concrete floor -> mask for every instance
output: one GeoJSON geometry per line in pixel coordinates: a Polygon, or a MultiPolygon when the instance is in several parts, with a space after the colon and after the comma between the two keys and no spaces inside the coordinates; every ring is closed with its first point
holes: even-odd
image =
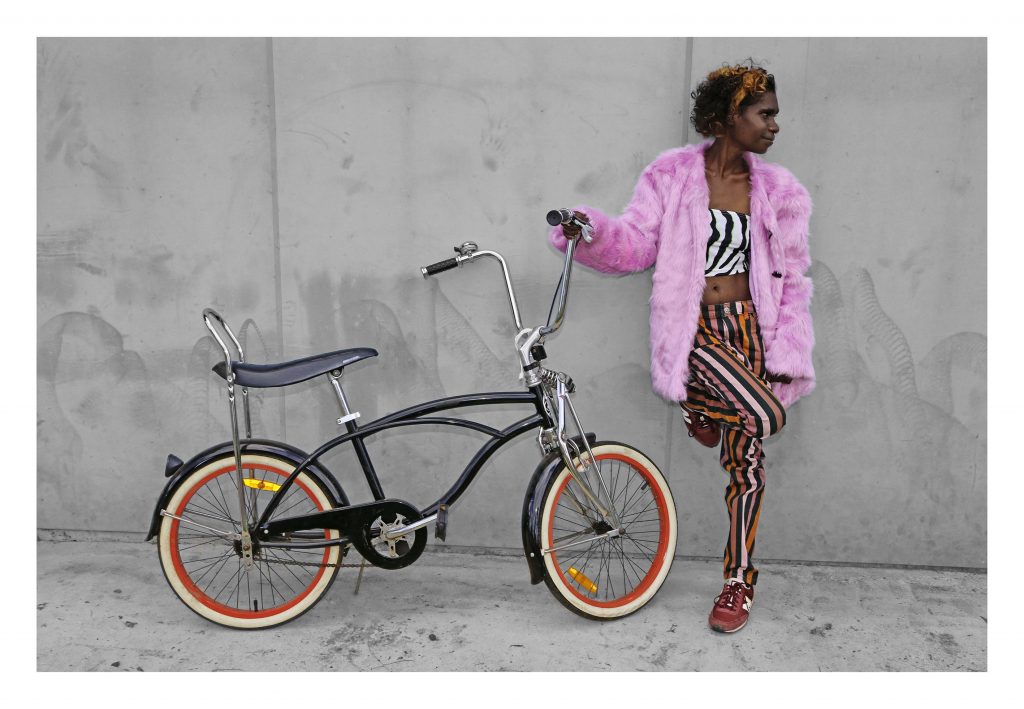
{"type": "Polygon", "coordinates": [[[676,559],[668,580],[654,601],[632,617],[608,623],[591,622],[564,610],[543,584],[531,587],[525,561],[517,556],[429,549],[417,563],[400,571],[366,570],[357,596],[353,593],[357,570],[344,568],[327,596],[305,616],[280,628],[255,632],[232,631],[204,621],[176,599],[160,572],[155,545],[122,541],[38,541],[37,669],[41,671],[318,670],[364,671],[481,670],[573,671],[582,670],[653,671],[811,670],[838,671],[987,670],[987,575],[971,572],[762,563],[757,600],[748,626],[734,636],[712,633],[705,624],[712,600],[721,587],[718,562],[676,559]]]}

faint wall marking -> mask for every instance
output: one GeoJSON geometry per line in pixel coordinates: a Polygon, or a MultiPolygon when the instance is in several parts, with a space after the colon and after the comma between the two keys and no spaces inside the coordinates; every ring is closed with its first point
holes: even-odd
{"type": "Polygon", "coordinates": [[[889,380],[876,382],[890,390],[912,429],[925,430],[926,407],[936,407],[955,419],[952,391],[957,371],[972,373],[983,380],[987,373],[987,338],[978,332],[961,332],[942,338],[916,365],[905,335],[878,300],[870,274],[865,268],[855,268],[850,275],[852,297],[844,300],[837,277],[823,261],[815,260],[812,268],[815,293],[812,303],[817,340],[815,358],[820,380],[838,389],[845,404],[851,405],[859,390],[858,381],[868,373],[859,348],[877,348],[884,356],[889,368],[889,380]],[[924,373],[919,386],[918,372],[924,373]]]}
{"type": "MultiPolygon", "coordinates": [[[[38,56],[38,69],[40,92],[38,104],[39,115],[50,117],[45,121],[40,120],[38,142],[44,146],[43,155],[47,163],[59,160],[72,170],[83,167],[94,173],[103,187],[119,187],[123,180],[123,171],[120,164],[104,152],[90,137],[82,117],[84,101],[76,89],[78,64],[75,57],[71,56],[62,47],[52,53],[43,50],[41,42],[38,56]],[[63,93],[58,93],[51,87],[62,87],[63,93]]],[[[108,195],[120,205],[122,201],[120,189],[106,190],[108,195]]]]}
{"type": "Polygon", "coordinates": [[[83,501],[96,497],[92,491],[97,481],[81,474],[89,451],[103,453],[112,462],[125,454],[125,446],[113,445],[127,420],[144,432],[157,428],[153,396],[149,388],[145,365],[137,353],[124,348],[122,334],[100,316],[81,312],[66,312],[47,320],[39,329],[37,336],[37,379],[38,409],[37,436],[40,504],[52,513],[55,509],[77,514],[82,522],[91,523],[106,519],[109,511],[81,505],[83,501]]]}

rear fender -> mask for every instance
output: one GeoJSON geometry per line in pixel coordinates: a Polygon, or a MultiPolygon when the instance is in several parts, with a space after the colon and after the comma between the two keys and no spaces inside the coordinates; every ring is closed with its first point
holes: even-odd
{"type": "MultiPolygon", "coordinates": [[[[524,549],[530,572],[531,584],[538,584],[543,580],[546,573],[541,551],[542,547],[540,530],[541,508],[544,493],[553,477],[558,474],[564,465],[559,452],[555,450],[547,454],[537,466],[528,486],[524,502],[522,521],[522,533],[524,549]]],[[[587,440],[592,448],[596,443],[596,434],[586,433],[587,440]]],[[[581,438],[577,436],[572,439],[582,450],[581,438]]]]}
{"type": "MultiPolygon", "coordinates": [[[[166,508],[177,489],[188,475],[213,460],[226,454],[233,455],[233,443],[228,441],[206,449],[184,463],[174,455],[168,456],[164,474],[169,478],[156,504],[146,541],[150,540],[157,534],[162,520],[160,512],[166,508]]],[[[285,443],[269,440],[254,439],[241,442],[241,453],[263,454],[278,458],[297,466],[307,458],[308,454],[285,443]]],[[[316,463],[312,463],[306,466],[306,472],[320,482],[330,498],[333,507],[348,505],[349,501],[341,486],[328,469],[316,463]]]]}

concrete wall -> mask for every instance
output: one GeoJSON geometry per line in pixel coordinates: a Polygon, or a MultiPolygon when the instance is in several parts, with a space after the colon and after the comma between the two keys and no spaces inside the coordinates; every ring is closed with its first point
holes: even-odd
{"type": "MultiPolygon", "coordinates": [[[[761,557],[982,567],[986,564],[985,40],[664,40],[41,40],[39,44],[39,493],[38,524],[46,528],[136,531],[146,528],[167,452],[185,456],[228,436],[226,403],[209,368],[218,358],[198,315],[209,304],[244,329],[251,360],[272,361],[345,347],[374,346],[382,355],[348,369],[347,393],[365,421],[411,403],[459,392],[517,389],[512,320],[496,263],[485,261],[425,282],[417,267],[448,256],[453,245],[470,239],[507,257],[526,323],[545,318],[560,262],[544,241],[546,209],[582,201],[614,211],[626,203],[640,169],[661,150],[697,139],[688,127],[689,89],[719,63],[755,56],[778,76],[782,134],[769,157],[794,170],[815,197],[812,237],[819,390],[793,409],[787,431],[766,443],[769,486],[757,549],[761,557]]],[[[717,454],[686,439],[677,410],[650,391],[647,313],[650,273],[615,279],[577,268],[566,326],[549,344],[550,366],[570,371],[578,384],[577,407],[589,429],[639,445],[667,472],[681,512],[681,554],[719,555],[726,524],[717,454]]],[[[538,454],[527,436],[495,457],[452,513],[448,544],[517,547],[522,494],[538,454]]],[[[480,442],[476,435],[404,429],[370,439],[386,492],[424,506],[446,490],[480,442]]],[[[255,432],[310,448],[335,432],[336,404],[322,383],[257,394],[255,432]]],[[[355,500],[369,499],[353,456],[343,451],[327,459],[355,500]]],[[[497,426],[522,417],[521,409],[478,417],[497,426]]]]}

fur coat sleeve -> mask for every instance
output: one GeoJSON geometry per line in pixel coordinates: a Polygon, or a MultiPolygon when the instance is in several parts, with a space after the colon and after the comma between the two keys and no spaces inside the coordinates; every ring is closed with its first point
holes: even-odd
{"type": "MultiPolygon", "coordinates": [[[[623,274],[645,270],[655,264],[663,212],[660,196],[657,189],[655,172],[653,163],[640,176],[631,200],[621,216],[613,217],[593,207],[581,205],[572,208],[587,215],[594,229],[593,242],[580,241],[575,252],[575,260],[584,265],[598,271],[611,274],[623,274]]],[[[549,234],[549,242],[564,253],[567,247],[567,241],[560,226],[555,226],[549,234]]]]}

